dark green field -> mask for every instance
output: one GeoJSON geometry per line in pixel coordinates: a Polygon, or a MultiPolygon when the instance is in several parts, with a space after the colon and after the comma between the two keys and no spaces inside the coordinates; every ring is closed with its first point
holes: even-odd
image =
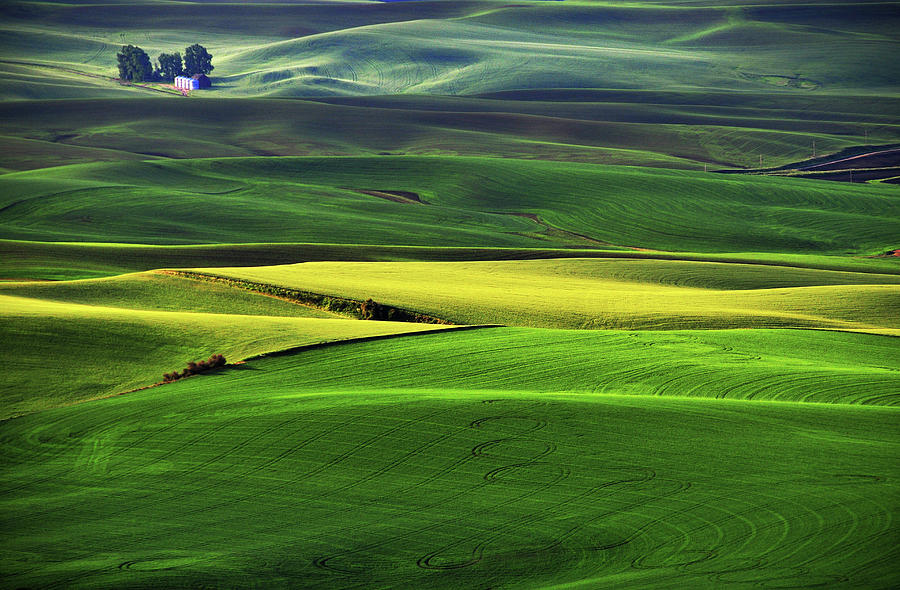
{"type": "Polygon", "coordinates": [[[15,1],[0,5],[0,449],[0,588],[546,588],[892,589],[900,585],[900,255],[900,185],[893,154],[900,144],[900,2],[708,1],[498,1],[15,1]],[[183,96],[161,83],[117,81],[116,54],[124,44],[140,45],[152,57],[201,42],[213,56],[212,88],[183,96]],[[195,363],[221,353],[226,366],[205,371],[195,363]]]}

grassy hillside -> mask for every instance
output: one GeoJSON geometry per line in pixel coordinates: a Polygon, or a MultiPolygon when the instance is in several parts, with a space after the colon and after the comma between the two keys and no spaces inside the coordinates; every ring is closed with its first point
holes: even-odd
{"type": "Polygon", "coordinates": [[[334,392],[349,389],[427,393],[431,391],[496,391],[536,394],[568,392],[583,394],[593,393],[875,405],[900,405],[900,362],[896,357],[896,338],[874,335],[801,330],[588,331],[521,328],[492,328],[469,331],[451,331],[373,342],[346,343],[339,346],[306,351],[275,369],[284,387],[299,391],[334,392]]]}
{"type": "Polygon", "coordinates": [[[894,408],[582,394],[541,394],[501,391],[504,374],[489,374],[448,391],[445,368],[419,374],[416,391],[392,388],[395,358],[377,368],[385,383],[374,389],[336,384],[334,370],[356,375],[358,354],[313,376],[293,357],[259,360],[237,370],[92,403],[42,412],[0,424],[3,474],[2,501],[5,582],[10,586],[111,587],[217,585],[285,585],[297,580],[327,589],[351,586],[466,587],[485,583],[510,587],[616,586],[621,588],[718,587],[725,585],[889,587],[896,581],[894,531],[898,441],[894,408]]]}
{"type": "Polygon", "coordinates": [[[899,142],[900,132],[895,114],[900,108],[897,98],[818,94],[785,97],[763,92],[561,91],[503,93],[489,98],[414,96],[364,97],[320,102],[262,99],[208,100],[153,97],[151,93],[115,100],[23,101],[0,103],[1,145],[7,151],[4,165],[22,170],[58,164],[155,157],[196,157],[272,155],[374,155],[388,153],[493,156],[681,168],[758,166],[760,154],[767,166],[786,164],[809,157],[813,139],[821,154],[856,145],[899,142]]]}
{"type": "Polygon", "coordinates": [[[249,315],[332,318],[340,317],[334,314],[243,291],[212,283],[196,281],[158,273],[137,273],[101,279],[52,282],[10,282],[0,283],[0,294],[59,302],[152,311],[171,311],[249,315]]]}
{"type": "Polygon", "coordinates": [[[6,239],[165,243],[234,242],[334,242],[337,235],[342,241],[364,244],[531,247],[586,246],[638,246],[663,250],[713,252],[757,251],[809,253],[880,253],[895,245],[900,196],[894,186],[851,186],[794,179],[725,176],[686,172],[497,159],[384,157],[376,158],[266,158],[193,160],[184,162],[104,163],[9,174],[0,176],[0,231],[6,239]],[[361,192],[366,190],[415,192],[422,203],[400,203],[361,192]]]}
{"type": "MultiPolygon", "coordinates": [[[[896,334],[897,276],[729,264],[642,260],[562,260],[494,263],[311,263],[295,266],[241,269],[217,269],[217,273],[388,303],[465,323],[504,323],[534,326],[646,328],[799,326],[896,334]]],[[[430,329],[426,325],[311,319],[329,314],[219,285],[148,273],[95,280],[0,284],[4,320],[2,329],[5,355],[17,360],[7,371],[2,397],[4,415],[13,415],[114,393],[157,382],[163,372],[179,369],[187,362],[223,352],[231,361],[265,352],[324,341],[430,329]]],[[[709,336],[653,335],[585,335],[512,331],[513,337],[471,339],[446,345],[448,349],[468,351],[462,365],[482,367],[476,374],[546,366],[552,379],[542,386],[527,376],[503,387],[590,391],[623,390],[622,374],[631,392],[666,392],[717,395],[725,382],[729,396],[820,400],[887,399],[896,385],[890,364],[894,340],[850,340],[851,336],[800,336],[779,339],[776,332],[738,332],[709,343],[709,336]],[[811,348],[826,349],[837,364],[833,367],[809,359],[811,348]],[[516,339],[543,344],[528,355],[516,339]],[[688,385],[699,374],[718,386],[688,385]],[[701,371],[696,363],[712,350],[712,361],[701,371]],[[761,366],[745,364],[762,353],[769,359],[761,366]],[[794,378],[812,388],[795,391],[794,378]],[[864,391],[858,389],[861,375],[867,378],[864,391]],[[660,366],[659,353],[664,350],[667,360],[660,366]],[[687,382],[672,378],[682,371],[687,382]],[[509,369],[485,369],[495,364],[509,369]]],[[[383,349],[403,361],[396,378],[416,380],[422,369],[394,342],[383,349]]],[[[388,363],[377,350],[362,350],[359,365],[388,363]]],[[[447,385],[466,382],[465,376],[448,369],[447,385]]],[[[350,356],[326,353],[342,364],[359,351],[350,348],[350,356]]],[[[323,358],[315,362],[324,367],[333,362],[323,358]]]]}
{"type": "MultiPolygon", "coordinates": [[[[66,280],[94,278],[161,268],[180,268],[204,266],[256,266],[325,260],[390,261],[409,260],[497,260],[571,257],[575,252],[580,256],[613,256],[616,252],[644,257],[653,255],[627,250],[521,248],[467,248],[412,246],[378,246],[347,244],[260,243],[169,246],[97,243],[37,242],[0,240],[0,276],[5,280],[21,279],[66,280]]],[[[786,258],[797,264],[882,273],[900,273],[900,262],[885,258],[867,258],[851,259],[839,257],[795,256],[786,258]]]]}
{"type": "MultiPolygon", "coordinates": [[[[16,415],[109,395],[159,382],[164,372],[179,371],[190,361],[200,361],[215,353],[224,354],[229,361],[292,347],[336,340],[407,332],[435,328],[429,325],[299,317],[249,315],[255,308],[244,305],[249,297],[243,292],[210,294],[210,287],[195,287],[191,281],[190,291],[178,298],[183,302],[195,299],[187,307],[201,308],[213,306],[223,309],[218,313],[159,311],[104,306],[100,303],[109,295],[80,285],[82,303],[67,303],[45,299],[36,299],[6,294],[16,292],[15,288],[0,293],[0,348],[4,358],[15,359],[6,368],[0,390],[0,419],[16,415]],[[228,307],[242,309],[238,314],[228,313],[228,307]]],[[[258,310],[293,316],[279,301],[260,297],[269,309],[257,303],[258,310]]],[[[153,292],[161,297],[172,292],[157,285],[145,286],[145,298],[153,292]]],[[[78,285],[63,287],[56,296],[62,299],[73,298],[72,291],[80,289],[78,285]]],[[[118,300],[129,292],[121,288],[112,298],[118,300]]]]}
{"type": "Polygon", "coordinates": [[[900,345],[900,188],[896,185],[714,172],[773,168],[900,146],[899,3],[798,0],[501,1],[213,0],[16,0],[0,3],[0,453],[0,590],[28,588],[617,588],[899,588],[900,345]],[[213,55],[212,89],[182,95],[159,84],[116,81],[116,52],[129,43],[156,55],[202,43],[213,55]],[[344,297],[379,311],[392,306],[458,326],[358,320],[324,311],[344,297]],[[227,366],[162,385],[162,376],[217,353],[227,366]],[[322,310],[262,295],[279,287],[304,291],[322,310]]]}

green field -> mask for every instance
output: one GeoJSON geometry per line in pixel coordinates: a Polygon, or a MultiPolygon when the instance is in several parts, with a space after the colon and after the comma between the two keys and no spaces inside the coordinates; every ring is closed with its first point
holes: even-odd
{"type": "Polygon", "coordinates": [[[36,241],[76,241],[175,244],[260,241],[334,243],[336,235],[350,243],[433,246],[542,247],[624,246],[677,251],[848,254],[877,254],[895,243],[900,216],[900,196],[894,186],[858,186],[784,178],[713,175],[696,172],[488,158],[410,157],[320,158],[236,158],[163,162],[128,162],[74,165],[2,175],[6,195],[0,199],[0,229],[7,238],[36,241]],[[405,191],[417,194],[421,202],[396,202],[361,191],[405,191]]]}
{"type": "MultiPolygon", "coordinates": [[[[469,360],[445,364],[446,348],[429,336],[426,344],[408,343],[419,359],[431,359],[431,372],[395,370],[397,349],[364,343],[336,358],[327,353],[254,361],[242,369],[93,403],[39,413],[10,422],[2,432],[7,477],[2,494],[7,531],[15,530],[15,557],[3,563],[17,585],[63,584],[71,587],[229,585],[248,577],[261,586],[292,585],[297,579],[314,586],[468,587],[489,581],[512,587],[669,587],[675,580],[691,587],[833,585],[886,588],[894,581],[897,546],[892,540],[898,433],[892,408],[803,403],[643,397],[579,391],[579,384],[534,380],[515,354],[508,356],[518,369],[474,371],[469,360]],[[360,368],[371,347],[391,360],[360,368]],[[40,562],[48,545],[58,547],[54,564],[40,562]]],[[[585,349],[583,332],[537,336],[569,348],[585,349]]],[[[493,329],[466,333],[497,362],[493,329]]],[[[803,371],[798,389],[819,390],[812,375],[803,371]]],[[[506,337],[535,344],[534,333],[518,332],[506,337]]],[[[725,334],[710,339],[733,343],[742,340],[725,334]]]]}
{"type": "Polygon", "coordinates": [[[833,94],[774,95],[752,90],[733,95],[718,90],[704,91],[601,90],[580,92],[561,90],[542,93],[503,93],[484,97],[378,96],[285,100],[258,98],[228,100],[147,98],[143,94],[130,98],[77,98],[0,102],[0,145],[9,152],[4,167],[17,170],[71,163],[168,157],[172,158],[288,155],[365,156],[385,154],[493,156],[688,169],[757,166],[761,154],[767,167],[808,158],[814,140],[821,154],[864,143],[889,144],[900,143],[900,126],[890,113],[900,111],[900,100],[894,97],[833,94]]]}
{"type": "Polygon", "coordinates": [[[900,143],[900,3],[797,0],[530,1],[168,0],[17,0],[0,4],[0,509],[0,589],[47,588],[509,588],[559,590],[595,588],[890,589],[900,585],[900,255],[900,186],[765,174],[872,152],[883,161],[900,143]],[[201,42],[213,56],[212,88],[184,96],[161,83],[118,81],[115,53],[130,43],[155,57],[201,42]],[[167,375],[219,353],[226,366],[172,380],[167,375]]]}

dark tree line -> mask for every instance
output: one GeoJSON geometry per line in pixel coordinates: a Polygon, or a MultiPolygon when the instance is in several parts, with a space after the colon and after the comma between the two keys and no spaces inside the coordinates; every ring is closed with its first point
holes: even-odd
{"type": "Polygon", "coordinates": [[[202,46],[197,43],[186,48],[184,52],[184,58],[177,52],[169,54],[161,53],[157,59],[157,64],[155,68],[146,52],[139,47],[131,45],[123,46],[121,51],[117,54],[119,78],[124,80],[139,81],[173,81],[176,76],[182,75],[191,76],[195,74],[209,74],[214,68],[211,62],[213,56],[202,46]]]}

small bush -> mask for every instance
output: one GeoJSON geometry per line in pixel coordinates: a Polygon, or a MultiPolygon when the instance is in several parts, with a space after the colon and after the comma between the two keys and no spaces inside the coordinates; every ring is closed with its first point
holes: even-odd
{"type": "Polygon", "coordinates": [[[369,298],[360,304],[359,312],[361,319],[367,320],[371,320],[376,318],[378,314],[378,305],[373,299],[369,298]]]}

